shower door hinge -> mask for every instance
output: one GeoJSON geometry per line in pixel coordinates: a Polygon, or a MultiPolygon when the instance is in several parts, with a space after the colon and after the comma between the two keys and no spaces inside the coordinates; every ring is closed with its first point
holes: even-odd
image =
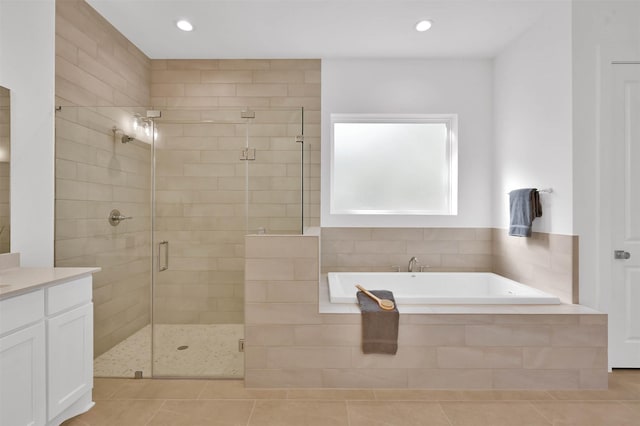
{"type": "Polygon", "coordinates": [[[239,339],[238,344],[238,351],[240,352],[244,352],[244,343],[245,343],[244,339],[239,339]]]}
{"type": "Polygon", "coordinates": [[[256,159],[256,149],[254,148],[244,148],[241,153],[241,155],[240,160],[247,161],[247,160],[252,161],[256,159]]]}

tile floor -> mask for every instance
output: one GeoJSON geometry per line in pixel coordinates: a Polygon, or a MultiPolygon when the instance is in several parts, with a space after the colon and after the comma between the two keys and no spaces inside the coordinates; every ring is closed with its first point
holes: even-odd
{"type": "Polygon", "coordinates": [[[95,407],[87,413],[67,421],[63,426],[130,426],[145,425],[196,426],[200,425],[249,426],[402,426],[425,425],[460,426],[528,426],[532,425],[561,426],[640,426],[640,370],[618,370],[610,375],[608,390],[581,391],[462,391],[335,389],[245,389],[242,380],[170,380],[96,379],[94,390],[95,407]]]}

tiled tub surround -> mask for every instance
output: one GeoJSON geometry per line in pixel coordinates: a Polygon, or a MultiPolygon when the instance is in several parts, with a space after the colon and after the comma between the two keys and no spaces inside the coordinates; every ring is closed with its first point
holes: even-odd
{"type": "Polygon", "coordinates": [[[427,271],[470,272],[493,272],[557,296],[565,303],[577,303],[577,246],[578,237],[553,234],[534,233],[532,238],[509,237],[506,230],[486,228],[321,228],[322,241],[321,264],[323,273],[331,272],[392,271],[392,266],[398,266],[405,272],[410,258],[415,255],[419,260],[418,266],[428,266],[427,271]]]}
{"type": "Polygon", "coordinates": [[[607,387],[607,320],[605,315],[580,306],[532,307],[528,309],[508,307],[478,314],[470,307],[439,308],[430,314],[400,314],[399,351],[395,356],[361,354],[361,324],[359,314],[319,314],[318,270],[318,254],[320,243],[318,236],[246,236],[245,383],[247,387],[423,388],[428,389],[597,389],[607,387]]]}

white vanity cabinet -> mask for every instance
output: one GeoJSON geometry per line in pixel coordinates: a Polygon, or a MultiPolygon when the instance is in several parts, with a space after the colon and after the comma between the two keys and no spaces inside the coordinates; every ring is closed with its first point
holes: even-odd
{"type": "MultiPolygon", "coordinates": [[[[93,367],[93,323],[92,278],[90,273],[97,269],[81,268],[75,275],[72,271],[76,268],[36,268],[42,273],[44,269],[57,270],[55,280],[30,287],[21,286],[15,295],[0,292],[0,426],[57,426],[69,418],[86,411],[92,407],[93,367]]],[[[31,268],[15,268],[25,273],[31,268]]],[[[0,277],[6,279],[4,271],[0,271],[0,277]]]]}
{"type": "Polygon", "coordinates": [[[91,277],[85,277],[52,287],[47,290],[47,316],[46,320],[47,338],[48,420],[53,420],[88,392],[90,393],[93,386],[93,306],[91,302],[92,288],[91,277]]]}
{"type": "Polygon", "coordinates": [[[46,424],[46,405],[43,403],[46,397],[45,340],[44,305],[44,289],[38,291],[0,301],[0,425],[28,425],[39,426],[46,424]]]}

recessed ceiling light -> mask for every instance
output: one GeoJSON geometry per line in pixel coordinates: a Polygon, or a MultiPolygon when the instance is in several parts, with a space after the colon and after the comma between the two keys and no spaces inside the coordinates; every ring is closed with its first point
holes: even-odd
{"type": "Polygon", "coordinates": [[[189,21],[185,20],[179,20],[178,22],[177,20],[176,26],[181,30],[187,32],[192,31],[194,27],[193,26],[189,21]]]}
{"type": "Polygon", "coordinates": [[[420,21],[416,24],[415,29],[419,32],[424,32],[428,30],[432,27],[432,21],[428,20],[424,20],[420,21]]]}

